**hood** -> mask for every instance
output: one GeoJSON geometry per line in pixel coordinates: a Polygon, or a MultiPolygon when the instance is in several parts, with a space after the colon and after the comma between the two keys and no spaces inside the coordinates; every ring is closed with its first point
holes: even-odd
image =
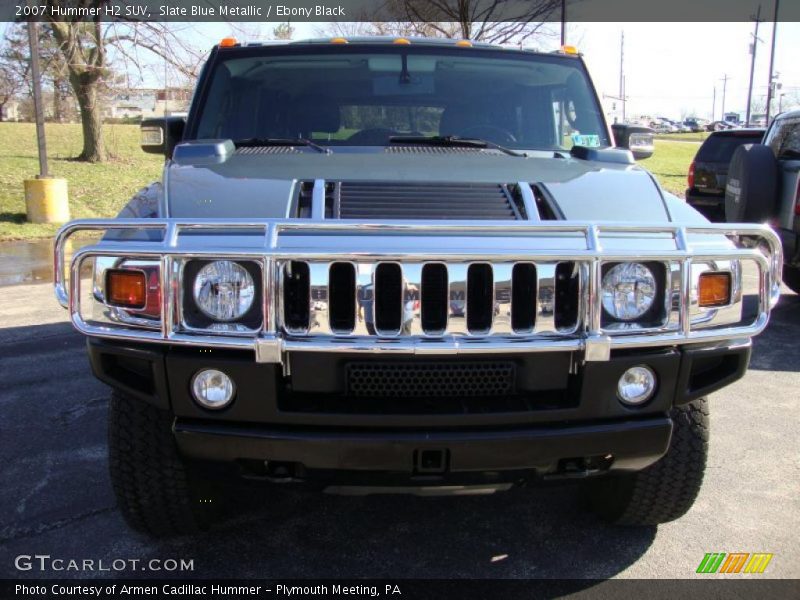
{"type": "Polygon", "coordinates": [[[322,179],[328,181],[458,183],[517,183],[540,184],[548,190],[564,217],[569,220],[605,220],[635,222],[660,222],[670,220],[662,193],[648,172],[636,166],[548,156],[518,157],[484,152],[429,154],[359,153],[337,151],[331,154],[305,152],[264,154],[234,153],[217,161],[173,162],[167,166],[165,180],[169,217],[225,218],[286,218],[297,194],[298,182],[322,179]]]}

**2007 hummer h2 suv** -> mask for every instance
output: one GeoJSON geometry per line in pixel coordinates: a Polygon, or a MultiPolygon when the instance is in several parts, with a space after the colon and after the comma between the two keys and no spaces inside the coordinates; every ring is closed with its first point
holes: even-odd
{"type": "Polygon", "coordinates": [[[603,516],[619,524],[658,523],[677,518],[690,508],[701,484],[707,451],[708,407],[705,396],[744,375],[752,336],[763,330],[780,291],[781,248],[776,235],[766,226],[710,224],[633,162],[653,151],[648,132],[622,126],[611,132],[580,55],[565,51],[549,54],[450,41],[339,39],[275,45],[238,45],[229,40],[213,49],[201,74],[188,116],[142,123],[143,149],[167,155],[162,180],[135,198],[117,219],[74,221],[56,237],[56,294],[85,335],[94,374],[112,387],[109,432],[111,477],[121,510],[132,527],[158,535],[191,531],[208,523],[209,514],[198,489],[220,466],[255,479],[316,482],[341,492],[490,492],[546,478],[585,477],[590,501],[603,516]],[[104,232],[101,240],[77,251],[65,266],[65,244],[72,234],[88,230],[104,232]]]}

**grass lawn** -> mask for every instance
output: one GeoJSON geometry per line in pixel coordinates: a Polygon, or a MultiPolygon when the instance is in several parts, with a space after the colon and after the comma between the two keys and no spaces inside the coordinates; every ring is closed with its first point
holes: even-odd
{"type": "Polygon", "coordinates": [[[685,141],[690,141],[703,142],[710,134],[710,132],[692,132],[690,133],[681,133],[659,134],[655,134],[655,139],[659,140],[672,141],[678,140],[685,141]]]}
{"type": "Polygon", "coordinates": [[[698,145],[677,141],[668,141],[655,139],[655,151],[652,157],[637,163],[654,174],[664,189],[683,198],[686,189],[688,169],[699,147],[698,145]]]}
{"type": "MultiPolygon", "coordinates": [[[[94,218],[113,217],[137,190],[160,177],[163,159],[157,155],[145,154],[139,147],[139,130],[137,125],[105,125],[107,147],[117,158],[101,165],[74,161],[70,159],[79,154],[82,144],[80,124],[46,124],[46,135],[50,175],[67,179],[71,218],[94,218]]],[[[35,126],[29,123],[0,123],[0,239],[26,239],[52,236],[58,226],[26,223],[23,179],[34,178],[38,171],[35,126]]]]}
{"type": "MultiPolygon", "coordinates": [[[[92,164],[70,160],[81,150],[81,133],[79,124],[47,124],[46,131],[51,174],[68,179],[70,207],[72,218],[106,218],[115,216],[135,191],[159,178],[163,161],[159,156],[142,153],[138,145],[138,125],[106,125],[105,129],[108,148],[117,157],[108,163],[92,164]]],[[[0,123],[0,240],[41,238],[52,236],[58,226],[26,224],[23,179],[34,177],[38,170],[35,129],[32,123],[0,123]]],[[[666,190],[681,196],[684,192],[688,167],[698,147],[694,144],[676,141],[683,136],[704,134],[676,134],[665,139],[656,139],[656,151],[653,157],[638,163],[654,173],[666,190]]]]}

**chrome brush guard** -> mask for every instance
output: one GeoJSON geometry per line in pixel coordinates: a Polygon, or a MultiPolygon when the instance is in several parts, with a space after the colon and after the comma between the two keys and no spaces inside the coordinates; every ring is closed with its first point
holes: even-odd
{"type": "MultiPolygon", "coordinates": [[[[410,355],[505,354],[580,350],[587,361],[608,361],[612,349],[666,346],[747,338],[763,330],[779,297],[782,260],[780,240],[768,226],[747,224],[659,225],[556,221],[548,222],[402,221],[367,223],[351,221],[290,220],[116,219],[73,221],[62,228],[55,239],[55,297],[69,312],[75,328],[86,335],[128,341],[253,350],[257,362],[284,363],[291,352],[382,353],[410,355]],[[332,263],[352,263],[358,286],[374,285],[377,266],[386,263],[400,265],[403,290],[419,285],[419,270],[428,263],[446,266],[451,293],[457,284],[463,292],[468,265],[487,264],[495,288],[490,326],[477,331],[466,328],[464,314],[449,307],[447,325],[434,333],[421,326],[418,313],[409,316],[409,326],[393,331],[368,331],[360,324],[347,331],[337,330],[327,322],[329,273],[332,263]],[[254,261],[261,270],[262,325],[254,332],[200,330],[184,326],[183,265],[192,260],[224,259],[254,261]],[[160,280],[160,316],[151,327],[138,327],[131,323],[95,323],[83,316],[81,304],[81,269],[86,261],[103,257],[156,262],[160,280]],[[612,330],[603,324],[601,284],[604,263],[649,260],[665,264],[665,320],[658,327],[612,330]],[[726,311],[697,308],[696,279],[701,271],[750,261],[757,269],[757,305],[751,321],[729,324],[716,318],[726,311]],[[283,304],[284,275],[290,262],[308,264],[315,299],[308,298],[312,325],[299,329],[287,326],[283,304]],[[520,331],[510,326],[510,269],[522,262],[536,267],[537,291],[535,323],[529,330],[520,331]],[[573,262],[577,273],[578,303],[574,327],[555,328],[546,296],[553,293],[555,264],[573,262]],[[67,277],[66,242],[78,232],[116,232],[116,238],[155,232],[158,239],[105,239],[74,252],[67,277]]],[[[736,278],[729,308],[742,309],[743,300],[736,278]]]]}

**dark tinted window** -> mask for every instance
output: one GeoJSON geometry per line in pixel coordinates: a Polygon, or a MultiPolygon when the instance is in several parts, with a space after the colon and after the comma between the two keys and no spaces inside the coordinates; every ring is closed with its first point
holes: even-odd
{"type": "Polygon", "coordinates": [[[696,157],[698,161],[708,162],[729,163],[734,152],[740,145],[749,144],[760,143],[762,139],[762,133],[750,134],[725,135],[712,135],[703,143],[696,157]]]}
{"type": "Polygon", "coordinates": [[[769,131],[765,144],[771,146],[777,157],[788,156],[794,158],[800,157],[800,117],[792,117],[777,120],[769,131]]]}
{"type": "Polygon", "coordinates": [[[274,48],[229,54],[214,65],[208,94],[200,115],[195,137],[231,139],[305,137],[326,145],[373,146],[386,144],[391,135],[453,135],[482,138],[514,148],[547,149],[568,149],[574,144],[602,147],[610,146],[601,111],[581,61],[558,56],[471,51],[405,50],[399,47],[386,50],[352,49],[300,52],[288,49],[285,55],[274,48]]]}

